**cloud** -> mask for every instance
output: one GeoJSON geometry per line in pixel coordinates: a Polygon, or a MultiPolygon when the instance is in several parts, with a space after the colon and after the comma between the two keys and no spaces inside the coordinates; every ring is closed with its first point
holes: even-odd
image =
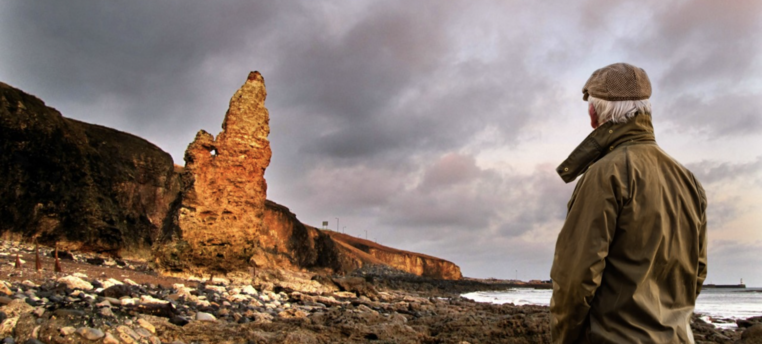
{"type": "Polygon", "coordinates": [[[749,162],[735,163],[705,160],[700,162],[685,165],[696,175],[698,180],[705,184],[709,184],[725,182],[739,179],[740,178],[747,178],[745,181],[750,181],[748,178],[753,178],[758,177],[758,173],[762,170],[762,156],[758,156],[754,161],[749,162]]]}
{"type": "MultiPolygon", "coordinates": [[[[172,154],[180,165],[184,150],[199,129],[218,132],[229,100],[251,70],[260,70],[267,82],[273,156],[267,175],[269,197],[289,207],[309,225],[338,217],[356,235],[365,229],[388,245],[446,257],[463,266],[467,275],[511,277],[519,262],[546,279],[556,233],[563,221],[572,186],[562,183],[554,171],[556,152],[569,152],[581,137],[567,125],[569,114],[584,108],[579,90],[592,71],[609,63],[628,61],[647,69],[654,85],[653,107],[684,141],[709,140],[722,152],[736,151],[731,137],[756,142],[762,133],[761,55],[762,3],[755,1],[694,1],[627,3],[594,0],[558,3],[481,2],[463,1],[384,2],[280,1],[269,2],[137,1],[119,3],[79,1],[0,2],[0,46],[9,48],[0,50],[0,80],[38,96],[67,116],[112,127],[144,137],[172,154]],[[510,154],[520,149],[533,154],[510,154]]],[[[758,204],[758,195],[738,184],[760,180],[761,157],[751,162],[703,152],[706,160],[689,166],[713,195],[713,224],[730,227],[733,218],[750,214],[743,204],[758,204]]]]}
{"type": "Polygon", "coordinates": [[[755,1],[740,1],[729,3],[702,0],[698,1],[680,1],[653,7],[652,19],[640,34],[618,41],[617,48],[627,50],[633,59],[647,61],[653,66],[651,76],[654,87],[654,99],[657,112],[668,114],[665,118],[673,123],[676,128],[700,133],[703,137],[714,139],[762,133],[762,122],[758,110],[762,104],[762,89],[758,81],[762,68],[758,58],[762,51],[762,42],[756,33],[762,31],[762,3],[755,1]]]}

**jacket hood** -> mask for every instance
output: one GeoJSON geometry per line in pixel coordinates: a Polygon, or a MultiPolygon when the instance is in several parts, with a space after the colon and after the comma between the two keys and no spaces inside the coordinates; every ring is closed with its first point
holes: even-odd
{"type": "Polygon", "coordinates": [[[621,145],[637,142],[655,142],[655,137],[650,114],[639,113],[625,123],[619,123],[607,122],[601,125],[590,133],[571,153],[568,158],[557,167],[556,171],[565,183],[570,183],[585,172],[588,167],[621,145]]]}

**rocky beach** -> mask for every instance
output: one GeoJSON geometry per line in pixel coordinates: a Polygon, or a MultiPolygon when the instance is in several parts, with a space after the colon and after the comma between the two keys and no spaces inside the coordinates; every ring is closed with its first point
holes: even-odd
{"type": "MultiPolygon", "coordinates": [[[[506,282],[466,279],[458,281],[436,280],[413,275],[385,267],[365,267],[343,277],[294,271],[272,270],[253,271],[250,275],[166,277],[154,272],[150,262],[118,259],[90,254],[59,252],[61,272],[54,272],[54,250],[49,247],[39,247],[41,271],[36,269],[36,251],[34,246],[5,240],[0,247],[0,320],[0,343],[383,343],[550,343],[548,307],[534,306],[496,305],[471,301],[460,296],[462,292],[516,287],[506,282]],[[15,267],[17,255],[21,264],[15,267]]],[[[762,317],[738,321],[738,329],[719,329],[694,317],[692,326],[697,343],[758,343],[762,338],[762,317]]]]}

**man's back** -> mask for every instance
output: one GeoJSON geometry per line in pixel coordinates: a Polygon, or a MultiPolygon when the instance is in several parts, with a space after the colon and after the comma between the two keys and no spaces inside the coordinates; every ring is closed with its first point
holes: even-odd
{"type": "Polygon", "coordinates": [[[601,284],[591,305],[590,316],[590,341],[594,343],[624,343],[631,342],[654,343],[691,342],[690,319],[700,287],[698,282],[700,249],[705,236],[700,231],[705,227],[703,210],[707,204],[702,189],[691,173],[670,157],[654,143],[636,143],[619,148],[591,167],[589,178],[615,178],[621,182],[624,191],[615,234],[611,241],[601,284]]]}
{"type": "Polygon", "coordinates": [[[705,277],[706,237],[706,199],[703,189],[690,172],[660,149],[655,142],[649,115],[639,114],[628,123],[618,124],[608,123],[592,133],[603,145],[604,156],[591,165],[579,181],[569,203],[567,219],[559,236],[551,276],[554,282],[554,295],[551,304],[555,342],[572,342],[583,339],[593,343],[678,343],[693,342],[689,324],[696,298],[705,277]]]}

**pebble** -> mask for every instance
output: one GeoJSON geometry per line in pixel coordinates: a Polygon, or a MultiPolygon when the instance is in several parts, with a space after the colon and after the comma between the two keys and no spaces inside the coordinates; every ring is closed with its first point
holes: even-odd
{"type": "Polygon", "coordinates": [[[108,299],[104,299],[104,300],[96,304],[95,306],[99,308],[106,307],[110,308],[112,306],[108,299]]]}
{"type": "Polygon", "coordinates": [[[137,334],[144,338],[147,338],[152,336],[151,332],[143,328],[138,328],[134,330],[137,334]]]}
{"type": "Polygon", "coordinates": [[[144,319],[140,318],[137,321],[138,325],[144,328],[150,332],[152,333],[156,333],[155,327],[151,323],[144,319]]]}
{"type": "Polygon", "coordinates": [[[114,317],[114,314],[111,308],[105,307],[98,310],[99,314],[105,317],[114,317]]]}
{"type": "Polygon", "coordinates": [[[65,276],[58,279],[57,282],[65,284],[69,289],[80,289],[89,290],[93,289],[93,285],[74,275],[65,276]]]}
{"type": "Polygon", "coordinates": [[[101,280],[102,288],[105,289],[106,289],[114,285],[120,285],[124,284],[120,281],[113,278],[109,278],[108,280],[102,281],[101,280]]]}
{"type": "Polygon", "coordinates": [[[104,337],[105,336],[104,332],[99,329],[92,328],[88,327],[85,327],[77,329],[77,333],[83,337],[89,340],[93,341],[98,340],[104,337]]]}
{"type": "Polygon", "coordinates": [[[211,314],[203,312],[198,312],[196,315],[196,320],[201,321],[211,321],[213,322],[218,320],[211,314]]]}
{"type": "Polygon", "coordinates": [[[119,344],[120,342],[119,340],[114,337],[111,333],[106,333],[106,334],[103,340],[103,344],[119,344]]]}
{"type": "Polygon", "coordinates": [[[76,332],[76,329],[74,327],[68,326],[60,329],[59,331],[62,336],[66,336],[70,335],[75,332],[76,332]]]}
{"type": "Polygon", "coordinates": [[[129,343],[134,342],[134,341],[139,339],[140,337],[137,333],[130,328],[126,326],[122,325],[116,327],[116,329],[120,336],[118,337],[124,341],[129,343]]]}

